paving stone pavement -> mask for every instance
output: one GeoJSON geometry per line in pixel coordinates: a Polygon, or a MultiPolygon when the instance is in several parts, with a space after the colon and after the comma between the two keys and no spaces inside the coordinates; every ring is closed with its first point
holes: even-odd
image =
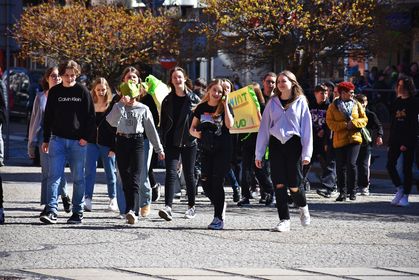
{"type": "MultiPolygon", "coordinates": [[[[391,207],[389,203],[395,190],[387,179],[373,179],[372,196],[358,198],[355,202],[340,203],[317,196],[313,188],[307,195],[313,223],[304,229],[300,224],[297,209],[291,208],[291,232],[277,233],[270,230],[278,221],[276,208],[262,206],[252,199],[250,207],[238,208],[232,201],[231,187],[226,187],[227,207],[225,230],[211,231],[205,228],[212,219],[213,210],[207,199],[201,193],[197,197],[197,218],[190,220],[183,219],[183,215],[187,207],[185,195],[174,203],[174,219],[171,223],[159,219],[157,212],[163,205],[162,199],[153,205],[150,217],[131,226],[115,218],[117,213],[105,212],[107,200],[104,170],[99,169],[93,202],[93,211],[85,214],[85,222],[80,225],[69,225],[65,222],[71,215],[63,212],[61,203],[58,225],[44,225],[39,220],[40,168],[31,166],[24,153],[25,140],[21,135],[13,135],[10,147],[13,151],[5,166],[0,168],[2,174],[5,199],[6,224],[0,226],[0,279],[369,279],[419,279],[419,196],[415,186],[410,198],[411,204],[408,208],[391,207]]],[[[164,172],[158,170],[158,181],[163,182],[164,172]]],[[[315,174],[310,177],[315,181],[315,174]]],[[[71,182],[69,188],[71,194],[71,182]]]]}

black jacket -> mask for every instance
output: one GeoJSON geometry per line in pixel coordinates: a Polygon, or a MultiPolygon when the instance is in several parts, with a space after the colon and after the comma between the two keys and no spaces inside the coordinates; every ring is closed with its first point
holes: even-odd
{"type": "Polygon", "coordinates": [[[160,121],[161,139],[162,144],[164,147],[171,146],[180,147],[189,146],[193,146],[197,144],[196,138],[189,134],[189,129],[192,123],[193,115],[193,110],[201,100],[194,93],[190,91],[186,91],[186,100],[184,103],[182,108],[173,108],[173,97],[175,93],[169,93],[164,99],[161,105],[161,117],[160,121]],[[174,123],[173,116],[173,110],[181,110],[177,123],[174,123]],[[174,128],[173,135],[173,139],[168,139],[168,132],[174,128]]]}

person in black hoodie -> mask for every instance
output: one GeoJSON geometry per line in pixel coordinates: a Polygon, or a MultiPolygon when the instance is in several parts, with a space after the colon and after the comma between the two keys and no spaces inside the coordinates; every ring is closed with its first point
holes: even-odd
{"type": "Polygon", "coordinates": [[[92,201],[96,175],[97,162],[100,156],[105,171],[107,183],[109,201],[107,210],[112,211],[117,211],[118,207],[116,199],[116,172],[115,149],[115,129],[112,128],[106,120],[106,115],[110,112],[111,108],[110,103],[112,99],[112,92],[106,79],[102,77],[99,77],[93,82],[91,92],[94,104],[96,116],[96,129],[88,139],[85,169],[85,181],[86,185],[85,194],[85,201],[84,210],[90,212],[92,209],[92,201]]]}
{"type": "Polygon", "coordinates": [[[160,126],[162,143],[166,153],[165,163],[166,167],[165,190],[165,207],[159,211],[159,216],[167,221],[172,221],[172,206],[174,195],[174,189],[177,178],[177,169],[179,162],[179,157],[181,157],[186,185],[188,201],[188,207],[184,217],[190,219],[195,217],[195,186],[194,167],[197,151],[197,142],[196,138],[189,134],[189,130],[193,116],[193,110],[201,100],[186,86],[186,71],[178,66],[169,71],[169,83],[171,91],[164,99],[161,105],[161,119],[160,126]]]}
{"type": "Polygon", "coordinates": [[[363,136],[363,140],[357,160],[358,174],[358,185],[360,189],[360,194],[365,196],[369,196],[370,176],[370,167],[371,161],[372,147],[374,143],[378,146],[383,145],[383,127],[380,121],[375,113],[371,111],[367,108],[368,100],[366,95],[362,94],[358,94],[356,98],[361,104],[364,108],[368,119],[368,122],[366,127],[370,136],[370,140],[363,136]],[[372,140],[373,135],[376,135],[375,141],[372,140]],[[372,133],[375,132],[375,134],[372,133]]]}
{"type": "MultiPolygon", "coordinates": [[[[326,123],[326,113],[330,104],[329,89],[325,84],[320,84],[315,87],[314,92],[315,101],[314,99],[309,106],[312,118],[313,130],[313,154],[312,158],[319,161],[322,170],[321,175],[321,187],[317,189],[317,194],[324,197],[329,198],[333,196],[337,196],[336,183],[336,173],[334,157],[331,142],[331,132],[326,123]]],[[[311,163],[303,168],[304,177],[306,178],[312,164],[311,163]]]]}
{"type": "Polygon", "coordinates": [[[57,206],[58,186],[64,170],[66,162],[68,161],[73,178],[72,210],[73,214],[67,222],[70,224],[78,224],[83,222],[83,202],[85,188],[84,169],[86,153],[87,140],[95,128],[95,112],[92,98],[89,91],[83,86],[76,82],[76,78],[81,74],[81,68],[74,60],[70,60],[63,63],[59,66],[59,74],[62,78],[62,83],[57,85],[50,89],[44,115],[44,142],[42,145],[42,151],[50,154],[50,168],[48,180],[47,201],[45,214],[40,217],[41,222],[48,224],[55,224],[57,221],[57,206]]]}
{"type": "Polygon", "coordinates": [[[414,97],[416,90],[412,78],[408,76],[402,75],[397,79],[396,88],[397,99],[394,101],[391,112],[391,122],[389,140],[389,144],[387,168],[393,183],[397,187],[397,192],[390,204],[404,207],[409,205],[408,198],[412,185],[412,168],[417,137],[418,115],[418,106],[414,97]],[[401,179],[396,167],[397,161],[401,154],[403,154],[403,188],[401,179]]]}

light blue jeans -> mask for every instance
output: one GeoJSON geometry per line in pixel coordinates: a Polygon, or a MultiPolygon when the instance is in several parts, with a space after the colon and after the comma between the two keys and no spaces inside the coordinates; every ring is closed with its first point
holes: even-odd
{"type": "Polygon", "coordinates": [[[140,194],[139,199],[140,197],[139,206],[141,208],[151,204],[151,187],[148,175],[148,171],[150,167],[152,156],[153,151],[153,147],[149,141],[148,139],[144,139],[144,159],[143,166],[147,168],[142,168],[142,170],[140,176],[140,183],[141,181],[140,190],[140,194]]]}
{"type": "MultiPolygon", "coordinates": [[[[41,170],[41,201],[40,205],[46,205],[48,201],[47,198],[48,175],[49,173],[49,154],[47,153],[43,153],[40,144],[39,149],[40,158],[41,170]]],[[[62,176],[59,184],[58,191],[61,196],[67,196],[67,183],[65,175],[64,170],[63,171],[62,176]]]]}
{"type": "Polygon", "coordinates": [[[58,189],[67,160],[68,161],[73,179],[72,211],[74,213],[83,213],[84,194],[85,190],[84,171],[86,152],[86,146],[81,146],[78,140],[65,139],[54,135],[50,138],[49,149],[49,172],[47,194],[48,198],[47,211],[51,211],[57,213],[58,204],[57,200],[58,194],[58,189]]]}
{"type": "Polygon", "coordinates": [[[107,181],[108,197],[111,199],[115,198],[116,194],[116,169],[115,156],[110,157],[108,156],[110,149],[109,147],[98,144],[94,144],[88,143],[87,146],[86,158],[85,169],[85,198],[89,198],[92,199],[96,178],[97,162],[100,156],[102,161],[107,181]]]}

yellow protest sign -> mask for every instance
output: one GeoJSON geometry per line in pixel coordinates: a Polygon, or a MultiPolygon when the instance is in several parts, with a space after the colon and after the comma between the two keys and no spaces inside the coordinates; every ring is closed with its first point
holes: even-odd
{"type": "Polygon", "coordinates": [[[257,132],[259,129],[261,117],[260,112],[260,106],[255,93],[253,87],[249,85],[236,91],[232,92],[228,94],[228,102],[232,108],[234,113],[234,126],[230,129],[230,133],[236,134],[237,133],[246,133],[257,132]]]}

